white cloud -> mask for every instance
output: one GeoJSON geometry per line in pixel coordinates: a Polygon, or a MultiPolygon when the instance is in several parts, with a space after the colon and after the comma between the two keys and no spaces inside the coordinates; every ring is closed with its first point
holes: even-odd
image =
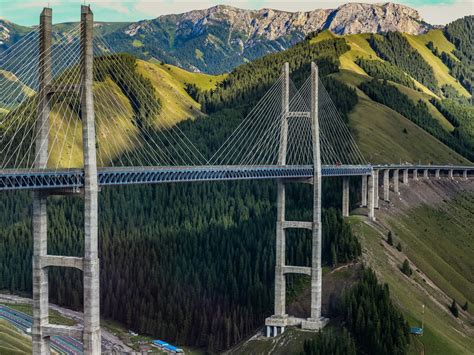
{"type": "Polygon", "coordinates": [[[119,1],[97,0],[89,0],[91,7],[102,8],[109,9],[121,14],[131,14],[130,8],[125,5],[125,2],[119,1]]]}
{"type": "Polygon", "coordinates": [[[455,3],[451,4],[425,5],[417,7],[417,9],[426,22],[433,24],[438,24],[443,25],[465,16],[474,14],[474,2],[470,0],[466,1],[456,1],[455,3]]]}

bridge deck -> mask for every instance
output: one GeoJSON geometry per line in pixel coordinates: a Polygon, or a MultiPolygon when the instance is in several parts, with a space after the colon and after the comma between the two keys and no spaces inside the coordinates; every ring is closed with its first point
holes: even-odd
{"type": "MultiPolygon", "coordinates": [[[[100,186],[144,184],[186,182],[242,180],[283,179],[287,180],[313,177],[313,166],[197,166],[193,167],[138,167],[98,168],[98,181],[100,186]]],[[[83,169],[61,169],[59,170],[6,170],[0,171],[0,190],[40,189],[77,188],[83,186],[84,182],[83,169]]],[[[372,171],[372,166],[349,166],[322,166],[322,176],[346,176],[369,175],[372,171]]]]}

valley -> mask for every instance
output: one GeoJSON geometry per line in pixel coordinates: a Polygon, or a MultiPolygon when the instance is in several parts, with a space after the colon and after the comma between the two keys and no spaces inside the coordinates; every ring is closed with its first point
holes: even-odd
{"type": "MultiPolygon", "coordinates": [[[[391,344],[381,342],[369,346],[398,346],[402,354],[468,354],[473,347],[474,253],[470,226],[474,223],[474,184],[469,180],[410,180],[409,187],[401,184],[400,195],[391,192],[391,202],[381,202],[374,222],[366,217],[367,210],[359,208],[360,179],[351,178],[351,217],[341,217],[342,179],[329,177],[323,184],[323,286],[323,314],[334,314],[320,341],[312,333],[290,328],[283,334],[269,340],[261,336],[264,318],[272,314],[274,297],[276,184],[250,181],[118,187],[104,188],[99,195],[100,216],[101,308],[103,322],[127,334],[126,328],[143,335],[143,339],[164,339],[194,352],[276,354],[311,352],[311,341],[319,341],[329,346],[345,346],[353,353],[362,353],[366,344],[356,329],[348,326],[352,318],[340,309],[352,302],[343,295],[370,281],[370,291],[359,289],[368,299],[388,285],[390,296],[385,304],[372,307],[378,311],[389,309],[398,333],[391,344]],[[423,337],[404,334],[410,328],[424,323],[423,337]],[[459,317],[454,317],[448,308],[454,298],[459,307],[459,317]],[[414,272],[409,277],[400,270],[405,258],[414,272]],[[388,231],[401,246],[401,251],[387,243],[388,231]],[[362,270],[374,269],[378,284],[362,270]],[[406,323],[397,323],[398,311],[406,323]],[[341,345],[330,342],[340,337],[341,345]]],[[[247,12],[224,6],[135,23],[100,23],[97,29],[117,52],[133,53],[100,57],[107,74],[94,77],[93,92],[95,99],[98,166],[122,159],[130,152],[142,152],[143,121],[160,135],[173,128],[183,131],[206,158],[211,157],[279,76],[283,63],[288,62],[292,79],[298,87],[308,75],[311,60],[318,64],[321,81],[368,163],[472,165],[474,148],[474,112],[467,78],[473,68],[457,67],[442,59],[442,51],[456,62],[472,63],[472,44],[464,37],[473,24],[473,15],[442,28],[434,28],[402,5],[353,5],[307,15],[266,10],[247,12]],[[362,26],[362,11],[382,8],[392,16],[372,18],[362,26]],[[130,81],[124,80],[122,67],[129,69],[130,81]],[[145,114],[138,108],[147,107],[153,114],[145,114]],[[391,24],[394,18],[401,19],[396,27],[391,24]]],[[[7,192],[0,195],[0,290],[4,293],[31,295],[31,194],[27,192],[7,192]]],[[[48,253],[77,256],[83,255],[82,206],[78,198],[49,197],[48,205],[49,227],[48,253]]],[[[69,101],[58,95],[52,109],[50,137],[55,137],[50,149],[49,167],[82,167],[82,124],[78,110],[70,102],[65,115],[60,108],[69,101]],[[73,122],[74,132],[61,129],[73,122]]],[[[56,268],[50,271],[50,301],[76,311],[82,310],[82,279],[79,270],[60,271],[56,268]]],[[[0,83],[21,93],[20,104],[0,99],[0,137],[8,137],[9,118],[28,100],[34,100],[35,93],[12,73],[0,71],[0,83]]],[[[308,315],[310,290],[308,279],[289,278],[288,311],[301,317],[308,315]]],[[[308,221],[312,216],[309,186],[292,186],[288,192],[289,218],[308,221]]],[[[289,236],[287,262],[303,266],[309,262],[311,240],[308,233],[289,236]]],[[[25,351],[30,345],[11,342],[15,330],[1,323],[12,347],[25,351]]],[[[15,27],[11,38],[19,39],[28,29],[15,27]]],[[[56,26],[59,37],[71,24],[56,26]]],[[[369,321],[377,325],[379,314],[369,321]]]]}

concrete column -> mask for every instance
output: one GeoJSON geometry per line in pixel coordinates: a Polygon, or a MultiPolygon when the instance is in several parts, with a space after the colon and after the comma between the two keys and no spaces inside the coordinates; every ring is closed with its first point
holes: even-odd
{"type": "Polygon", "coordinates": [[[389,195],[389,169],[385,169],[383,172],[383,185],[384,197],[384,201],[388,201],[387,202],[390,200],[389,195]]]}
{"type": "Polygon", "coordinates": [[[408,185],[409,177],[409,173],[408,169],[404,169],[403,172],[403,183],[404,185],[408,185]]]}
{"type": "Polygon", "coordinates": [[[436,169],[435,172],[435,176],[438,180],[440,177],[440,169],[436,169]]]}
{"type": "Polygon", "coordinates": [[[375,181],[375,174],[373,171],[370,176],[369,174],[368,181],[368,208],[369,212],[368,215],[371,220],[375,220],[374,206],[375,188],[374,179],[375,181]]]}
{"type": "Polygon", "coordinates": [[[378,209],[379,207],[379,172],[378,170],[374,170],[374,207],[378,209]]]}
{"type": "Polygon", "coordinates": [[[425,179],[429,179],[429,171],[428,169],[424,169],[423,174],[423,178],[425,179]]]}
{"type": "Polygon", "coordinates": [[[342,213],[343,217],[348,217],[349,215],[349,178],[348,176],[344,176],[343,179],[343,188],[342,207],[342,213]]]}
{"type": "Polygon", "coordinates": [[[367,205],[367,180],[368,180],[366,175],[363,175],[361,178],[361,203],[360,207],[366,207],[367,205]]]}
{"type": "Polygon", "coordinates": [[[468,172],[469,171],[465,170],[463,172],[463,177],[466,181],[468,178],[468,172]]]}
{"type": "Polygon", "coordinates": [[[269,336],[270,338],[271,332],[270,326],[266,326],[266,335],[267,339],[269,336]]]}
{"type": "Polygon", "coordinates": [[[399,171],[400,170],[396,169],[393,172],[393,188],[395,193],[398,194],[399,194],[399,171]]]}
{"type": "MultiPolygon", "coordinates": [[[[284,182],[278,182],[277,189],[277,219],[276,244],[275,286],[274,317],[285,317],[286,291],[286,279],[283,270],[285,263],[285,231],[282,224],[285,220],[286,188],[284,182]]],[[[289,110],[289,64],[285,63],[282,70],[283,77],[282,90],[282,119],[280,131],[280,142],[278,160],[278,165],[286,165],[287,146],[288,126],[287,118],[289,110]]]]}
{"type": "Polygon", "coordinates": [[[285,315],[286,293],[286,280],[283,271],[285,263],[285,231],[283,227],[283,223],[285,219],[285,199],[286,201],[285,192],[285,184],[282,182],[278,182],[277,191],[277,216],[276,239],[276,250],[275,273],[275,290],[274,311],[274,315],[278,317],[282,317],[285,315]]]}
{"type": "Polygon", "coordinates": [[[93,14],[88,6],[81,6],[81,63],[82,67],[81,88],[82,92],[81,109],[83,128],[84,179],[84,201],[85,205],[84,214],[84,236],[85,246],[83,280],[84,278],[84,328],[83,345],[85,354],[101,354],[101,348],[99,270],[98,245],[98,189],[96,155],[96,146],[95,125],[92,87],[93,83],[93,14]]]}
{"type": "Polygon", "coordinates": [[[413,180],[417,181],[418,179],[418,169],[414,169],[413,172],[413,180]]]}
{"type": "Polygon", "coordinates": [[[453,169],[451,169],[448,171],[448,175],[449,179],[453,179],[454,178],[453,175],[453,169]]]}
{"type": "Polygon", "coordinates": [[[313,219],[312,242],[311,288],[311,315],[310,321],[316,323],[319,327],[321,319],[322,287],[321,249],[322,243],[321,205],[321,167],[320,144],[319,122],[318,109],[318,69],[314,61],[311,65],[311,108],[310,112],[312,136],[314,176],[313,177],[313,219]]]}
{"type": "MultiPolygon", "coordinates": [[[[39,190],[33,192],[33,257],[32,261],[33,271],[33,303],[32,336],[32,350],[34,354],[50,354],[49,338],[45,338],[43,333],[44,327],[48,325],[49,321],[49,314],[48,303],[49,299],[48,290],[48,269],[41,266],[41,258],[47,254],[47,195],[39,190]]],[[[51,80],[51,55],[52,33],[52,9],[48,8],[43,8],[40,18],[39,71],[39,83],[37,113],[36,140],[36,151],[35,168],[40,169],[47,169],[48,151],[49,144],[48,139],[50,106],[48,95],[46,89],[51,80]]]]}

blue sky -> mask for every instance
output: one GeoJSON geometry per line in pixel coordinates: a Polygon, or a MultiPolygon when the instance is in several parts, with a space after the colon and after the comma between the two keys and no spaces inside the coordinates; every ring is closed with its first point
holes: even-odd
{"type": "MultiPolygon", "coordinates": [[[[195,9],[206,8],[218,4],[227,4],[242,8],[257,9],[265,7],[291,11],[305,11],[320,8],[334,8],[344,3],[353,1],[343,1],[325,0],[321,1],[309,0],[222,0],[218,1],[210,0],[138,0],[134,1],[118,0],[86,0],[86,4],[91,4],[97,21],[133,21],[154,18],[164,14],[179,13],[195,9]]],[[[60,22],[77,21],[79,17],[79,5],[85,1],[74,0],[0,0],[0,18],[6,18],[21,25],[32,25],[37,23],[39,14],[42,8],[49,5],[54,11],[54,22],[60,22]]],[[[462,16],[474,14],[474,0],[400,0],[399,2],[418,9],[422,17],[431,24],[444,24],[462,16]]],[[[375,3],[383,1],[361,0],[357,2],[375,3]]]]}

